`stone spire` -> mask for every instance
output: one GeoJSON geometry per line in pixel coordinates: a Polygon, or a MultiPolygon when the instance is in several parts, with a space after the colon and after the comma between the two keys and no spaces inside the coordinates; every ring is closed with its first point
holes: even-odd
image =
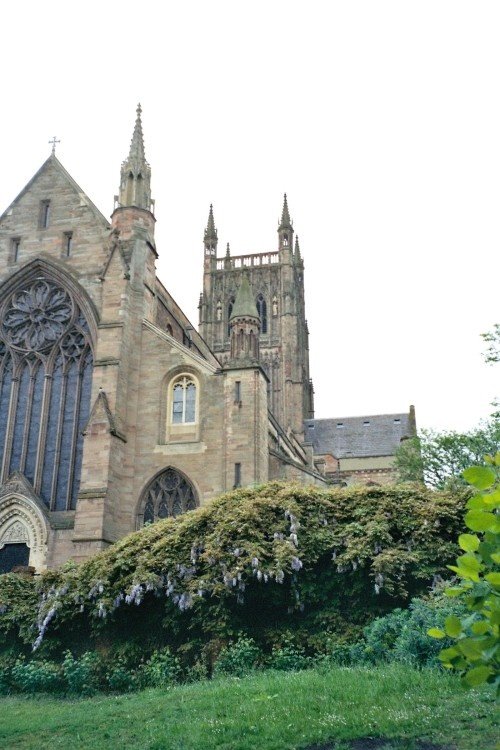
{"type": "Polygon", "coordinates": [[[259,362],[259,346],[260,320],[256,305],[248,279],[248,275],[244,273],[238,290],[229,321],[231,348],[230,360],[245,360],[249,362],[259,362]]]}
{"type": "Polygon", "coordinates": [[[216,256],[218,239],[217,232],[214,221],[213,208],[212,203],[210,206],[207,226],[204,232],[204,241],[205,255],[216,256]]]}
{"type": "Polygon", "coordinates": [[[152,212],[152,206],[150,182],[151,178],[151,169],[145,157],[144,143],[141,117],[142,109],[139,103],[136,112],[136,119],[128,157],[122,164],[120,187],[118,202],[118,207],[138,207],[152,212]]]}
{"type": "Polygon", "coordinates": [[[292,260],[293,242],[293,232],[294,232],[289,212],[286,193],[285,192],[281,220],[278,227],[279,243],[279,249],[282,253],[282,259],[288,259],[288,263],[292,260]]]}
{"type": "Polygon", "coordinates": [[[146,163],[141,115],[142,113],[142,109],[140,103],[139,103],[136,110],[136,119],[130,149],[128,160],[129,162],[133,162],[139,167],[146,163]]]}
{"type": "Polygon", "coordinates": [[[288,229],[289,230],[293,230],[289,212],[286,192],[284,195],[284,199],[282,211],[281,221],[277,231],[288,229]]]}
{"type": "Polygon", "coordinates": [[[240,286],[236,295],[236,298],[231,312],[230,321],[236,318],[253,318],[258,320],[259,317],[255,301],[252,294],[247,274],[244,272],[240,286]]]}
{"type": "Polygon", "coordinates": [[[300,264],[302,263],[301,252],[300,253],[299,239],[297,235],[295,238],[295,243],[294,258],[296,262],[296,263],[300,264]]]}

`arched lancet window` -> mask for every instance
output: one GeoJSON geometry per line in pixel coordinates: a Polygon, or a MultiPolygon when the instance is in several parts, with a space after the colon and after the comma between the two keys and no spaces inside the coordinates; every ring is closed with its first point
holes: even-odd
{"type": "Polygon", "coordinates": [[[229,337],[230,333],[230,321],[235,299],[234,295],[229,299],[228,303],[227,312],[227,334],[229,337]]]}
{"type": "Polygon", "coordinates": [[[261,333],[267,333],[267,305],[263,295],[259,294],[256,300],[256,305],[258,313],[260,318],[261,326],[261,333]]]}
{"type": "Polygon", "coordinates": [[[88,324],[76,300],[54,279],[37,277],[23,283],[6,297],[0,306],[0,456],[0,483],[16,470],[23,473],[51,511],[75,509],[80,480],[83,440],[82,430],[89,416],[93,358],[88,324]]]}
{"type": "Polygon", "coordinates": [[[140,521],[144,524],[153,522],[163,518],[174,517],[196,508],[198,504],[195,491],[192,485],[186,477],[178,471],[169,467],[155,478],[147,487],[143,495],[141,506],[142,512],[139,516],[140,521]]]}
{"type": "Polygon", "coordinates": [[[172,386],[172,409],[171,414],[172,424],[196,423],[196,401],[197,397],[196,388],[196,384],[191,376],[186,375],[182,375],[175,380],[172,386]]]}
{"type": "Polygon", "coordinates": [[[220,300],[217,301],[216,310],[216,321],[221,321],[222,319],[222,304],[220,300]]]}

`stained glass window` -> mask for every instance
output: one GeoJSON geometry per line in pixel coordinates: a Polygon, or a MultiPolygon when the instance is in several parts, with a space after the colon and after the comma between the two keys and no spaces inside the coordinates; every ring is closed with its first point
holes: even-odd
{"type": "Polygon", "coordinates": [[[6,297],[0,306],[0,465],[0,483],[16,470],[23,473],[51,510],[75,509],[80,480],[83,442],[82,430],[89,416],[93,358],[88,324],[76,301],[64,288],[52,279],[37,277],[23,283],[6,297]]]}

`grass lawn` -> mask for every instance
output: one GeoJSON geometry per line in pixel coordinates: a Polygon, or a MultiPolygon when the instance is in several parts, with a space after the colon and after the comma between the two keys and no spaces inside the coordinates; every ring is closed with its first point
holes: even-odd
{"type": "Polygon", "coordinates": [[[430,670],[417,671],[405,666],[392,665],[378,668],[339,668],[292,673],[264,672],[241,680],[229,678],[125,695],[75,699],[47,697],[6,697],[0,699],[0,748],[43,749],[62,747],[77,750],[101,750],[113,748],[153,750],[292,750],[334,742],[339,750],[351,747],[348,741],[360,738],[388,738],[384,747],[412,749],[419,740],[462,750],[494,750],[499,730],[494,721],[495,707],[492,690],[463,691],[455,677],[430,670]]]}

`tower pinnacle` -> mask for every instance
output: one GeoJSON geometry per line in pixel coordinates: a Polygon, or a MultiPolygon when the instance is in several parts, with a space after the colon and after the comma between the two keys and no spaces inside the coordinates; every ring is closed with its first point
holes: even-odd
{"type": "Polygon", "coordinates": [[[122,164],[119,197],[119,207],[136,207],[151,211],[152,205],[150,184],[151,176],[151,169],[145,157],[145,152],[141,117],[142,111],[141,105],[139,103],[136,110],[136,119],[128,157],[122,164]]]}
{"type": "Polygon", "coordinates": [[[213,205],[211,203],[210,206],[208,219],[207,226],[204,234],[204,238],[205,244],[209,240],[215,240],[217,243],[217,232],[214,221],[213,209],[213,205]]]}
{"type": "Polygon", "coordinates": [[[292,225],[289,212],[287,200],[287,193],[284,194],[284,199],[281,220],[280,224],[278,228],[278,232],[285,229],[292,230],[292,225]]]}
{"type": "Polygon", "coordinates": [[[144,144],[141,114],[142,116],[142,108],[139,102],[136,109],[136,119],[129,153],[128,162],[134,162],[141,165],[145,163],[145,153],[144,144]]]}
{"type": "Polygon", "coordinates": [[[217,231],[214,220],[213,209],[213,205],[210,204],[207,226],[204,232],[204,240],[205,256],[210,256],[214,257],[216,256],[218,240],[217,231]]]}
{"type": "Polygon", "coordinates": [[[295,243],[294,256],[295,260],[297,263],[301,263],[302,261],[299,243],[299,241],[298,234],[295,238],[295,243]]]}
{"type": "Polygon", "coordinates": [[[291,261],[293,249],[293,235],[294,231],[290,217],[287,200],[287,195],[285,192],[284,197],[281,219],[278,227],[279,245],[279,250],[284,253],[287,258],[291,261]]]}

